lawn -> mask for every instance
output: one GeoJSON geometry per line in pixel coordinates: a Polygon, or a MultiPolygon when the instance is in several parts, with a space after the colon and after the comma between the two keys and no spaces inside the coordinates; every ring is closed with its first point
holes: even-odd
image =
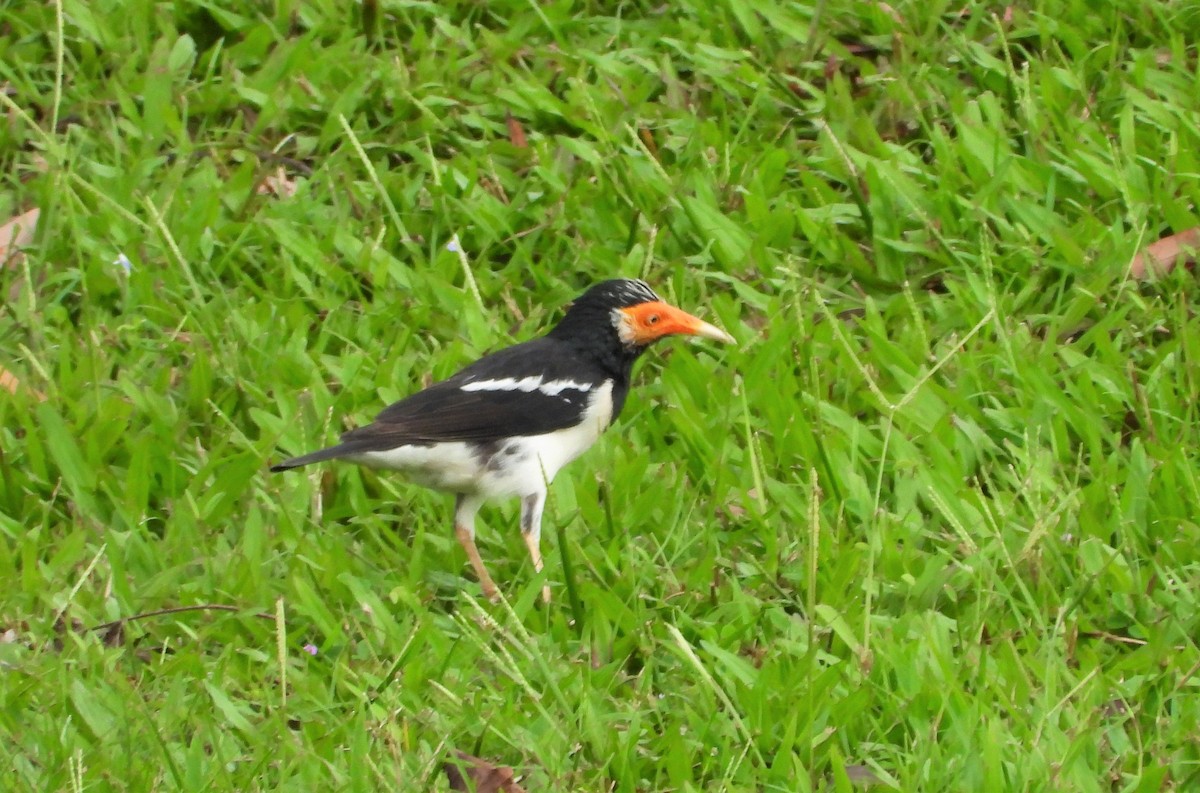
{"type": "Polygon", "coordinates": [[[8,790],[449,790],[442,763],[459,751],[511,768],[526,791],[1188,791],[1200,789],[1200,297],[1191,268],[1142,268],[1138,251],[1200,226],[1200,5],[1196,1],[884,2],[861,0],[678,2],[331,0],[252,2],[56,0],[0,8],[0,224],[27,212],[19,251],[11,223],[0,230],[0,744],[8,790]],[[393,401],[495,349],[542,333],[586,285],[615,276],[645,277],[668,300],[732,332],[737,346],[670,340],[646,355],[619,423],[554,482],[544,521],[545,574],[536,575],[521,543],[515,501],[483,510],[478,545],[507,600],[486,602],[451,529],[451,498],[345,464],[270,475],[268,464],[328,443],[393,401]]]}

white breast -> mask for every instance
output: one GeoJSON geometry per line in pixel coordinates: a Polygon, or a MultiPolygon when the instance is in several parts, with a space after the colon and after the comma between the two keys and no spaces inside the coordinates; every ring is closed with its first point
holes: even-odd
{"type": "Polygon", "coordinates": [[[542,435],[522,438],[522,445],[531,452],[531,461],[535,461],[546,482],[552,481],[557,472],[593,445],[611,422],[613,409],[612,392],[613,385],[611,381],[606,381],[590,393],[589,400],[580,424],[542,435]]]}

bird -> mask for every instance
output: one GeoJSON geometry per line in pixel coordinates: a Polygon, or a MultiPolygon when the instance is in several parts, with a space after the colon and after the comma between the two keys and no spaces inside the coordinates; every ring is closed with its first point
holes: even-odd
{"type": "MultiPolygon", "coordinates": [[[[498,588],[484,566],[475,542],[475,516],[485,502],[520,497],[520,528],[535,570],[542,573],[541,523],[549,486],[562,468],[585,452],[620,415],[630,389],[633,365],[652,343],[672,335],[689,335],[726,343],[736,342],[728,333],[663,301],[644,280],[613,278],[593,285],[570,304],[559,322],[542,336],[487,354],[451,376],[384,408],[371,423],[342,433],[338,444],[271,465],[275,473],[330,460],[342,460],[372,468],[402,472],[411,483],[455,495],[454,531],[487,598],[498,600],[498,588]]],[[[550,602],[550,585],[543,584],[542,600],[550,602]]]]}

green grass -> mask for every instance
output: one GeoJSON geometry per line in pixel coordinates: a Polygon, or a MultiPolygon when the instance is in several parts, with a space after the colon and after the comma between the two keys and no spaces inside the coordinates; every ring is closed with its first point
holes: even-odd
{"type": "Polygon", "coordinates": [[[1189,271],[1141,284],[1127,277],[1131,257],[1152,239],[1200,225],[1200,4],[1045,0],[1014,7],[975,1],[786,3],[396,2],[161,3],[63,0],[60,36],[54,3],[8,4],[0,13],[0,221],[36,205],[42,220],[23,264],[0,271],[0,361],[25,387],[0,394],[0,747],[10,790],[446,790],[439,764],[456,748],[517,768],[529,791],[887,790],[1186,791],[1200,786],[1200,416],[1200,299],[1189,271]],[[488,350],[538,334],[585,285],[614,275],[643,275],[673,301],[732,331],[740,347],[674,342],[648,354],[619,425],[556,481],[546,518],[548,609],[518,534],[515,503],[484,510],[479,545],[511,605],[486,606],[451,531],[449,498],[344,465],[269,476],[266,463],[313,447],[488,350]],[[204,604],[234,607],[150,616],[109,635],[85,628],[156,610],[204,604]],[[280,168],[296,185],[290,198],[257,189],[280,168]],[[529,139],[525,149],[509,140],[509,112],[529,139]],[[457,234],[468,266],[445,246],[457,234]]]}

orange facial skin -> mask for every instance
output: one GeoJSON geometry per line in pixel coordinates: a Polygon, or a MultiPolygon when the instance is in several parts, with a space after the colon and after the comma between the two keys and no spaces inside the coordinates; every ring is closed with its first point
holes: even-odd
{"type": "Polygon", "coordinates": [[[727,343],[734,343],[735,339],[727,333],[714,326],[664,302],[652,301],[619,310],[623,319],[619,331],[624,342],[643,346],[670,335],[693,335],[727,343]]]}

